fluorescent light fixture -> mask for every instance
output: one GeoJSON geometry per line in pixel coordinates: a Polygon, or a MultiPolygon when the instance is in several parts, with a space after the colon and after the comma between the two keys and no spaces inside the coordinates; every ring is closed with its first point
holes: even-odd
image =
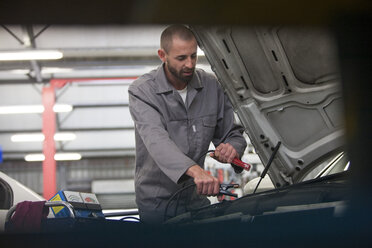
{"type": "MultiPolygon", "coordinates": [[[[68,161],[75,160],[79,160],[83,157],[78,153],[56,153],[54,157],[55,160],[58,161],[68,161]]],[[[25,156],[25,160],[28,162],[44,161],[45,159],[45,155],[41,153],[39,154],[29,154],[25,156]]]]}
{"type": "Polygon", "coordinates": [[[73,133],[69,133],[65,132],[67,133],[56,133],[54,136],[54,140],[57,141],[70,141],[76,139],[76,135],[73,133]]]}
{"type": "Polygon", "coordinates": [[[29,162],[44,161],[45,159],[45,158],[44,154],[29,154],[25,156],[25,161],[29,162]]]}
{"type": "Polygon", "coordinates": [[[66,104],[55,104],[53,107],[53,111],[56,112],[71,112],[73,108],[72,105],[66,104]]]}
{"type": "Polygon", "coordinates": [[[63,53],[59,51],[55,50],[26,50],[22,51],[16,51],[0,52],[0,61],[7,61],[26,60],[53,60],[60,59],[63,57],[63,53]]]}
{"type": "Polygon", "coordinates": [[[51,67],[44,67],[41,69],[41,73],[49,74],[54,73],[61,73],[70,72],[74,70],[71,68],[67,68],[51,67]]]}
{"type": "MultiPolygon", "coordinates": [[[[30,133],[26,134],[16,134],[11,136],[11,141],[14,142],[40,142],[44,141],[45,137],[44,134],[40,133],[30,133]]],[[[56,133],[54,136],[54,140],[57,141],[70,141],[76,139],[76,135],[74,133],[62,132],[60,133],[56,133]]]]}
{"type": "Polygon", "coordinates": [[[14,74],[25,74],[30,73],[30,70],[26,69],[15,69],[13,70],[5,71],[1,71],[4,72],[14,74]]]}
{"type": "Polygon", "coordinates": [[[15,105],[13,106],[0,106],[0,114],[16,114],[33,113],[41,113],[44,111],[44,107],[41,105],[15,105]]]}
{"type": "MultiPolygon", "coordinates": [[[[12,106],[0,106],[0,114],[20,114],[39,113],[43,113],[44,111],[44,106],[42,105],[14,105],[12,106]]],[[[55,104],[53,108],[54,112],[69,112],[73,109],[72,105],[64,104],[55,104]]]]}
{"type": "Polygon", "coordinates": [[[43,134],[41,133],[35,133],[31,134],[31,133],[29,134],[20,134],[12,135],[11,137],[11,141],[14,142],[40,142],[44,141],[45,138],[43,134]]]}
{"type": "Polygon", "coordinates": [[[56,153],[54,157],[55,160],[58,161],[77,160],[79,160],[83,157],[78,153],[56,153]]]}

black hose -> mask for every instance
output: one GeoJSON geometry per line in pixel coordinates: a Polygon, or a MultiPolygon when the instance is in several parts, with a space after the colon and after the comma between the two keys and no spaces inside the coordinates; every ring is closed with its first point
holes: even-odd
{"type": "MultiPolygon", "coordinates": [[[[176,202],[175,214],[176,216],[178,208],[180,197],[181,199],[181,193],[185,190],[193,186],[197,186],[195,185],[197,184],[193,183],[185,187],[185,185],[183,185],[181,189],[177,190],[171,197],[168,201],[164,212],[163,220],[165,221],[167,216],[166,216],[168,209],[169,206],[171,201],[172,201],[175,196],[179,195],[176,202]]],[[[214,150],[209,150],[201,156],[196,160],[196,162],[200,160],[202,157],[207,155],[208,153],[216,151],[214,150]]]]}
{"type": "MultiPolygon", "coordinates": [[[[178,195],[176,202],[176,207],[174,212],[174,216],[178,215],[177,214],[178,207],[179,205],[179,201],[182,195],[183,191],[179,194],[178,195]]],[[[186,187],[185,186],[185,183],[183,183],[182,188],[186,187]]]]}
{"type": "Polygon", "coordinates": [[[163,220],[166,221],[167,214],[168,208],[171,202],[174,198],[176,196],[180,193],[187,189],[191,187],[196,186],[196,184],[194,183],[191,184],[186,186],[176,191],[171,197],[168,201],[164,212],[163,220]]]}
{"type": "Polygon", "coordinates": [[[198,158],[197,161],[199,161],[202,157],[207,155],[208,153],[215,152],[215,150],[208,150],[208,151],[198,158]]]}

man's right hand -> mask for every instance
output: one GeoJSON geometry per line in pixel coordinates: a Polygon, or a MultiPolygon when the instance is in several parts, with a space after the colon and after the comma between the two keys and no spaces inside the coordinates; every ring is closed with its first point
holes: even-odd
{"type": "Polygon", "coordinates": [[[214,196],[218,195],[220,187],[220,183],[219,183],[218,179],[210,175],[203,169],[198,165],[193,165],[186,171],[186,175],[193,177],[197,188],[197,193],[201,195],[214,196]]]}

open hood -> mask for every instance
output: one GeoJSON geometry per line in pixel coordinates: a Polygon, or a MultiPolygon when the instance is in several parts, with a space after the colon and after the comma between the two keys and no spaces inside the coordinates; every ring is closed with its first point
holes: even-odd
{"type": "Polygon", "coordinates": [[[229,97],[237,113],[242,124],[264,165],[267,163],[277,143],[282,142],[269,170],[269,175],[275,186],[279,187],[301,181],[306,173],[322,161],[343,149],[344,139],[342,112],[342,97],[337,62],[337,47],[329,31],[323,29],[276,27],[204,27],[196,26],[192,28],[197,37],[199,45],[204,52],[221,84],[229,97]]]}

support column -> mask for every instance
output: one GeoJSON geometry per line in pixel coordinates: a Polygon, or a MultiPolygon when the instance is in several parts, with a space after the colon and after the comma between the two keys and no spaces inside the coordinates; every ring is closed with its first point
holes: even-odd
{"type": "Polygon", "coordinates": [[[43,197],[48,201],[56,192],[56,162],[54,158],[56,151],[54,137],[56,126],[56,117],[54,112],[53,107],[55,103],[55,91],[53,85],[43,88],[42,93],[42,99],[44,110],[42,117],[42,131],[45,137],[43,145],[43,152],[45,159],[43,162],[43,197]]]}
{"type": "Polygon", "coordinates": [[[43,162],[43,197],[48,201],[52,196],[56,194],[57,189],[56,184],[56,161],[54,160],[54,156],[56,152],[54,137],[56,130],[56,115],[53,110],[53,107],[55,103],[55,90],[64,87],[68,83],[76,82],[80,82],[100,80],[107,80],[130,79],[135,80],[137,77],[133,77],[129,78],[105,78],[61,79],[50,79],[50,86],[43,88],[42,95],[42,100],[44,108],[44,112],[42,116],[42,131],[44,135],[45,139],[43,145],[43,152],[45,159],[43,162]]]}

